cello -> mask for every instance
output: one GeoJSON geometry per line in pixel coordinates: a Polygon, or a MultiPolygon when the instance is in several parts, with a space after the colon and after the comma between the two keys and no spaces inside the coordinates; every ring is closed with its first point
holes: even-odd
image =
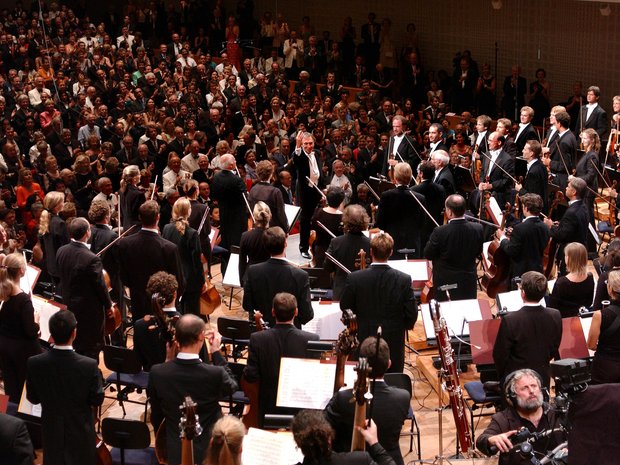
{"type": "Polygon", "coordinates": [[[356,316],[350,309],[342,310],[341,322],[346,326],[339,334],[335,347],[336,357],[336,373],[334,387],[334,393],[338,392],[344,385],[344,370],[347,359],[357,348],[359,344],[357,337],[358,326],[356,316]]]}
{"type": "MultiPolygon", "coordinates": [[[[487,254],[488,260],[490,264],[488,268],[484,265],[485,271],[482,280],[482,284],[485,289],[488,296],[492,298],[496,297],[498,293],[506,292],[509,286],[508,284],[510,269],[510,259],[500,247],[500,241],[496,236],[489,246],[487,254]]],[[[501,224],[499,229],[504,229],[506,220],[513,207],[507,202],[505,206],[505,210],[503,215],[501,224]]],[[[484,259],[481,263],[485,264],[484,259]]]]}
{"type": "Polygon", "coordinates": [[[355,369],[357,376],[352,393],[355,404],[355,408],[351,446],[351,451],[365,451],[365,439],[358,430],[358,426],[362,429],[366,427],[366,409],[369,396],[368,389],[368,378],[371,371],[368,361],[365,357],[360,357],[357,365],[355,369]]]}

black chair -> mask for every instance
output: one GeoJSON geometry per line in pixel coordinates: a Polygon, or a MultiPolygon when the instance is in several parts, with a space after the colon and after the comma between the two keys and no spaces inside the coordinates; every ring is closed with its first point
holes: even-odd
{"type": "Polygon", "coordinates": [[[112,397],[108,396],[105,397],[117,400],[123,411],[123,416],[127,415],[126,414],[124,402],[129,402],[139,404],[143,404],[145,408],[144,422],[147,422],[147,408],[149,400],[148,398],[143,402],[129,399],[128,395],[135,391],[140,394],[147,389],[149,377],[148,372],[143,371],[137,355],[133,350],[117,346],[105,345],[103,348],[104,364],[112,373],[106,377],[106,388],[109,387],[112,392],[116,391],[117,395],[112,397]]]}
{"type": "Polygon", "coordinates": [[[110,452],[113,465],[158,465],[158,461],[154,449],[150,447],[151,439],[149,427],[146,423],[137,420],[121,419],[107,417],[102,420],[102,436],[104,443],[113,447],[110,452]]]}
{"type": "Polygon", "coordinates": [[[472,404],[466,402],[470,413],[472,440],[475,444],[475,430],[474,417],[492,416],[497,410],[501,408],[502,400],[502,396],[499,390],[499,383],[492,381],[485,383],[478,381],[464,383],[464,387],[472,404]],[[484,408],[494,408],[494,412],[488,413],[484,412],[484,408]],[[474,411],[480,409],[478,414],[474,416],[474,411]],[[489,389],[492,387],[496,389],[493,390],[489,389]]]}
{"type": "Polygon", "coordinates": [[[221,400],[228,402],[229,406],[229,413],[239,418],[243,417],[245,406],[250,405],[250,401],[241,387],[241,381],[244,369],[247,365],[239,363],[229,362],[227,365],[238,384],[239,388],[237,391],[233,392],[226,398],[221,400]]]}
{"type": "Polygon", "coordinates": [[[290,430],[291,425],[294,415],[282,414],[265,414],[264,420],[263,429],[268,430],[290,430]]]}
{"type": "Polygon", "coordinates": [[[235,363],[238,358],[242,358],[241,352],[242,348],[248,348],[251,329],[249,320],[237,319],[223,317],[219,317],[217,323],[218,331],[222,336],[222,342],[224,345],[229,344],[232,346],[232,356],[235,363]]]}
{"type": "MultiPolygon", "coordinates": [[[[410,404],[406,420],[410,420],[410,429],[406,432],[401,432],[401,436],[410,436],[410,446],[409,453],[413,452],[413,438],[416,437],[417,451],[418,460],[421,461],[421,442],[419,425],[410,404]]],[[[411,380],[407,374],[401,373],[386,373],[384,376],[384,380],[387,385],[407,390],[411,400],[412,394],[412,385],[411,380]]]]}

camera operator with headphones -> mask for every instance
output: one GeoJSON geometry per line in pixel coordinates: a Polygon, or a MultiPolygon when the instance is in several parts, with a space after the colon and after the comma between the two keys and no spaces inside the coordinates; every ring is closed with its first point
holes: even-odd
{"type": "Polygon", "coordinates": [[[489,425],[477,439],[476,444],[477,448],[487,455],[493,455],[499,450],[500,454],[499,465],[509,465],[532,464],[531,456],[521,451],[528,450],[522,447],[513,447],[527,441],[532,443],[534,452],[544,454],[565,441],[565,433],[561,431],[552,431],[560,428],[559,417],[543,399],[542,384],[540,377],[535,370],[527,369],[521,369],[510,374],[505,380],[504,391],[508,408],[494,414],[489,425]]]}

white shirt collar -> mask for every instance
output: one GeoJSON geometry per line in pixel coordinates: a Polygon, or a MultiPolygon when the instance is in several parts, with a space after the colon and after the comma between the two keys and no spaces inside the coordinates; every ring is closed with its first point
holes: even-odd
{"type": "Polygon", "coordinates": [[[68,351],[72,351],[74,350],[72,345],[58,345],[54,344],[53,347],[54,349],[68,351]]]}
{"type": "Polygon", "coordinates": [[[74,243],[80,244],[84,246],[90,250],[91,246],[91,244],[90,244],[75,240],[76,239],[70,238],[71,242],[76,242],[74,243]]]}
{"type": "Polygon", "coordinates": [[[177,355],[177,358],[183,360],[193,360],[197,359],[200,360],[198,354],[192,353],[179,352],[177,355]]]}
{"type": "Polygon", "coordinates": [[[141,228],[144,232],[145,231],[153,232],[159,234],[159,230],[156,228],[150,228],[143,227],[141,228]]]}
{"type": "Polygon", "coordinates": [[[533,159],[528,162],[527,163],[527,170],[529,170],[534,163],[539,159],[535,158],[533,159]]]}
{"type": "Polygon", "coordinates": [[[582,199],[573,199],[575,200],[570,200],[568,203],[569,206],[582,199]]]}

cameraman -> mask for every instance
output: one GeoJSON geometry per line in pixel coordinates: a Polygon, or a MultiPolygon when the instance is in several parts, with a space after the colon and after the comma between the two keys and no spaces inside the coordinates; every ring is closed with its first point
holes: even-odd
{"type": "MultiPolygon", "coordinates": [[[[517,441],[515,437],[519,429],[526,428],[532,433],[537,433],[559,427],[559,418],[547,403],[543,402],[542,384],[539,375],[531,369],[522,369],[514,372],[507,377],[504,392],[508,408],[493,415],[492,419],[489,425],[476,441],[476,447],[487,455],[493,455],[499,450],[500,454],[499,465],[510,465],[531,464],[530,458],[521,456],[518,449],[513,447],[529,438],[529,434],[517,441]]],[[[533,442],[535,452],[544,454],[564,441],[565,433],[557,431],[533,442]]]]}

